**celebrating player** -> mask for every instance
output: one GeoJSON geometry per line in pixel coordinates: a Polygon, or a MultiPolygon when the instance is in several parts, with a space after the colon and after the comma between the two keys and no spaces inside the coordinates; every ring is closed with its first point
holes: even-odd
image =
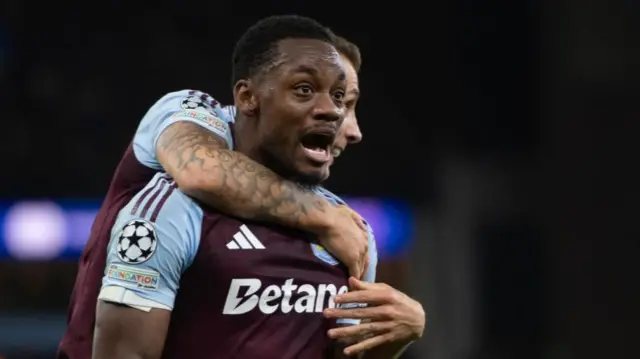
{"type": "MultiPolygon", "coordinates": [[[[230,217],[197,203],[175,188],[175,183],[166,175],[158,174],[119,213],[112,235],[107,269],[98,307],[94,358],[192,358],[323,358],[330,348],[326,330],[330,324],[321,314],[324,308],[335,306],[331,297],[347,291],[346,273],[337,260],[302,232],[230,217]]],[[[327,178],[332,158],[330,154],[339,125],[345,93],[344,65],[331,45],[332,34],[313,21],[295,16],[266,19],[249,30],[238,43],[234,56],[235,102],[238,107],[237,121],[233,131],[236,149],[286,177],[311,186],[327,178]]],[[[172,136],[159,141],[160,148],[180,153],[175,159],[185,166],[194,163],[204,167],[203,159],[211,155],[197,145],[189,147],[172,143],[172,136]]],[[[369,280],[375,275],[375,247],[372,241],[369,280]]],[[[315,191],[333,202],[341,203],[334,195],[316,187],[315,191]]],[[[378,296],[375,304],[399,306],[378,296]]],[[[416,334],[412,332],[398,341],[404,346],[416,334]]],[[[327,314],[364,313],[357,308],[327,314]]],[[[331,332],[332,336],[343,337],[363,333],[359,333],[331,332]]],[[[373,295],[361,295],[360,301],[374,303],[373,295]]],[[[364,293],[377,290],[373,287],[362,287],[364,293]]],[[[342,303],[354,302],[346,293],[342,303]]],[[[376,334],[376,328],[369,325],[368,330],[376,334]]],[[[202,120],[212,119],[213,112],[202,120]]],[[[371,319],[384,319],[372,314],[371,319]]],[[[360,283],[352,279],[354,287],[360,283]]]]}
{"type": "MultiPolygon", "coordinates": [[[[160,169],[168,172],[182,192],[212,207],[241,218],[270,222],[316,234],[321,244],[347,266],[352,276],[361,277],[366,267],[368,239],[359,217],[345,206],[334,206],[327,200],[304,187],[285,179],[241,153],[233,151],[230,141],[231,130],[223,118],[225,113],[218,103],[208,95],[197,91],[180,91],[163,96],[146,114],[114,174],[111,185],[91,230],[91,234],[81,257],[77,276],[70,303],[67,328],[59,349],[59,358],[85,359],[91,351],[95,312],[95,302],[100,288],[111,229],[120,210],[160,169]],[[192,153],[200,159],[196,162],[184,160],[188,149],[195,149],[192,153]],[[157,145],[171,142],[171,147],[157,145]]],[[[152,214],[150,203],[140,210],[152,214]]],[[[155,193],[154,200],[161,201],[160,193],[155,193]]]]}
{"type": "MultiPolygon", "coordinates": [[[[343,122],[332,148],[332,161],[341,155],[348,145],[359,143],[362,139],[362,134],[358,124],[355,109],[360,96],[358,73],[362,63],[362,58],[358,46],[352,43],[343,37],[334,35],[333,43],[341,58],[345,66],[347,86],[347,91],[344,100],[345,113],[343,122]]],[[[233,122],[236,112],[235,106],[224,106],[223,113],[228,122],[233,122]]]]}
{"type": "MultiPolygon", "coordinates": [[[[145,166],[158,167],[158,160],[153,157],[154,151],[150,138],[152,133],[159,132],[158,128],[165,125],[169,129],[161,134],[160,138],[173,136],[170,130],[176,127],[175,122],[194,120],[198,118],[206,120],[201,122],[192,122],[206,130],[225,128],[218,118],[201,114],[200,110],[208,111],[212,109],[216,115],[222,110],[218,107],[211,107],[215,102],[208,95],[194,91],[183,91],[165,96],[149,111],[136,134],[132,148],[128,149],[115,175],[112,186],[92,229],[92,234],[83,254],[70,306],[67,330],[60,345],[59,358],[90,358],[95,314],[95,305],[104,271],[107,244],[118,209],[144,185],[143,179],[151,176],[154,171],[145,166]],[[173,116],[183,114],[186,108],[192,110],[187,113],[197,118],[173,116]]],[[[357,97],[357,76],[353,70],[352,85],[345,101],[347,105],[347,115],[339,136],[336,140],[337,156],[348,143],[357,143],[361,137],[355,118],[354,108],[357,97]]],[[[282,193],[271,193],[273,198],[269,201],[263,201],[269,196],[256,197],[239,208],[250,208],[253,203],[255,213],[272,212],[277,197],[283,198],[282,193]]],[[[226,156],[227,141],[216,138],[218,132],[211,132],[212,136],[206,137],[201,134],[202,145],[213,153],[220,152],[226,156]]],[[[228,173],[231,179],[236,178],[235,182],[230,181],[224,189],[239,183],[239,179],[246,180],[258,175],[255,171],[244,174],[242,170],[228,173]]],[[[352,46],[344,46],[344,51],[354,64],[360,62],[359,52],[352,46]]],[[[358,253],[358,249],[353,248],[353,243],[342,243],[336,240],[337,250],[343,253],[358,253]]],[[[251,163],[250,159],[238,153],[238,157],[224,157],[230,169],[234,159],[251,163]]],[[[197,179],[198,174],[209,176],[210,171],[201,171],[196,167],[190,166],[189,173],[197,179]]],[[[301,191],[306,197],[305,190],[294,186],[289,194],[289,199],[294,201],[297,191],[301,191]]],[[[215,199],[215,195],[209,195],[203,192],[197,194],[203,202],[207,200],[215,199]]],[[[223,186],[212,186],[206,181],[200,181],[203,188],[221,190],[223,186]]],[[[228,191],[220,193],[221,196],[236,196],[243,199],[242,193],[236,194],[228,191]]],[[[273,188],[264,186],[252,191],[265,192],[273,188]]],[[[206,158],[209,165],[215,165],[215,158],[206,158]]],[[[275,213],[284,217],[288,216],[287,210],[275,213]]],[[[183,141],[192,141],[192,136],[183,136],[183,141]]],[[[314,219],[313,207],[307,218],[314,219]]],[[[347,225],[350,221],[343,221],[335,226],[347,225]]],[[[194,126],[193,131],[197,134],[201,129],[194,126]]],[[[358,258],[356,254],[351,263],[358,258]]],[[[227,113],[222,111],[221,118],[227,113]]],[[[256,169],[263,167],[257,164],[256,169]]],[[[320,197],[320,203],[325,200],[320,197]]],[[[309,226],[314,222],[309,220],[309,226]]]]}
{"type": "MultiPolygon", "coordinates": [[[[339,295],[334,299],[348,308],[336,310],[327,309],[324,314],[329,318],[355,318],[366,319],[362,325],[331,329],[327,335],[339,341],[327,358],[340,358],[343,352],[351,355],[368,351],[365,358],[393,358],[403,351],[412,338],[416,339],[420,337],[425,325],[425,314],[421,304],[401,292],[387,285],[379,283],[365,283],[352,278],[349,283],[358,294],[339,295]],[[367,308],[350,304],[370,304],[367,308]]],[[[333,158],[337,158],[349,144],[355,144],[363,140],[357,119],[355,109],[360,94],[359,87],[358,74],[362,61],[359,49],[356,45],[341,37],[335,36],[333,42],[345,65],[346,76],[345,117],[333,147],[333,158]]],[[[224,108],[232,119],[237,111],[234,106],[228,106],[224,108]]]]}

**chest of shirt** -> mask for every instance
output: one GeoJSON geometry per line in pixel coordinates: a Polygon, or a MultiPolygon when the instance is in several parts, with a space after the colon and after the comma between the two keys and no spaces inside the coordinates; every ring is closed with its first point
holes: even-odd
{"type": "Polygon", "coordinates": [[[302,232],[279,227],[274,227],[248,223],[229,217],[211,215],[204,220],[199,248],[192,265],[193,269],[206,276],[199,285],[217,293],[218,298],[224,300],[223,314],[241,314],[256,308],[266,314],[278,312],[315,313],[321,312],[323,308],[335,306],[332,299],[336,294],[347,292],[347,273],[345,268],[322,247],[313,242],[313,238],[302,232]],[[219,294],[226,292],[226,299],[219,294]]]}

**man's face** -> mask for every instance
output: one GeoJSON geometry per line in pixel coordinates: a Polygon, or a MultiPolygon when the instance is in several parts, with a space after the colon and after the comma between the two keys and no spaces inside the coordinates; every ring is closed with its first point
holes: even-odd
{"type": "Polygon", "coordinates": [[[332,154],[334,159],[336,158],[346,149],[347,145],[359,143],[362,139],[362,134],[359,128],[355,111],[356,106],[360,93],[359,88],[358,75],[353,65],[349,59],[341,55],[341,59],[345,65],[346,75],[346,95],[344,100],[345,108],[345,115],[344,120],[332,148],[332,154]]]}
{"type": "Polygon", "coordinates": [[[336,51],[330,44],[318,40],[300,39],[285,39],[278,44],[279,56],[261,80],[255,93],[258,104],[258,139],[261,156],[277,171],[304,183],[317,184],[329,177],[329,167],[332,161],[332,148],[345,114],[344,99],[346,92],[346,82],[345,65],[336,51]]]}

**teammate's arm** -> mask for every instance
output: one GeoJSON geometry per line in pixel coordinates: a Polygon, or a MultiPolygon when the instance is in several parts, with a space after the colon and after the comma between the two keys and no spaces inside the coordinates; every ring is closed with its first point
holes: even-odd
{"type": "Polygon", "coordinates": [[[222,211],[244,218],[279,223],[289,227],[318,231],[331,226],[329,214],[332,206],[327,200],[292,182],[283,179],[270,170],[241,153],[231,150],[225,140],[202,127],[190,122],[177,122],[168,127],[161,135],[157,143],[156,152],[159,161],[184,192],[222,211]]]}
{"type": "Polygon", "coordinates": [[[346,207],[335,208],[321,196],[280,177],[270,170],[241,154],[233,151],[233,139],[229,123],[233,114],[208,95],[198,91],[185,90],[166,94],[154,104],[143,118],[134,136],[133,151],[139,163],[157,171],[166,171],[173,177],[181,190],[204,204],[240,218],[269,222],[308,231],[317,235],[321,244],[347,266],[352,276],[361,277],[366,265],[366,240],[359,216],[354,221],[355,214],[346,207]]]}
{"type": "Polygon", "coordinates": [[[360,220],[351,210],[343,206],[338,208],[330,204],[327,200],[300,186],[279,176],[272,171],[242,154],[229,149],[228,143],[224,138],[193,122],[182,121],[171,124],[160,135],[156,145],[156,155],[163,168],[176,182],[182,191],[212,207],[227,213],[243,218],[281,224],[285,226],[309,231],[318,235],[322,244],[348,266],[352,275],[360,278],[366,266],[366,250],[364,232],[359,226],[360,220]]]}

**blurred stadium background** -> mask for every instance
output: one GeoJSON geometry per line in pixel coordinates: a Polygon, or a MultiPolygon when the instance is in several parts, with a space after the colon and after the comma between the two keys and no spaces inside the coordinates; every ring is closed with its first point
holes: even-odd
{"type": "Polygon", "coordinates": [[[114,169],[144,111],[164,92],[187,88],[201,89],[224,101],[230,101],[229,60],[233,44],[245,28],[264,15],[294,12],[314,17],[361,47],[364,63],[361,78],[363,94],[358,111],[365,142],[349,149],[336,165],[327,187],[343,195],[374,224],[383,254],[378,277],[421,300],[430,315],[424,340],[414,345],[404,358],[455,359],[482,358],[640,358],[636,329],[640,313],[638,208],[639,198],[637,164],[640,105],[640,1],[598,0],[515,1],[473,0],[374,4],[280,1],[247,2],[179,1],[33,2],[5,0],[0,4],[0,152],[2,160],[0,185],[0,357],[10,359],[52,358],[65,323],[65,313],[79,254],[114,169]]]}

